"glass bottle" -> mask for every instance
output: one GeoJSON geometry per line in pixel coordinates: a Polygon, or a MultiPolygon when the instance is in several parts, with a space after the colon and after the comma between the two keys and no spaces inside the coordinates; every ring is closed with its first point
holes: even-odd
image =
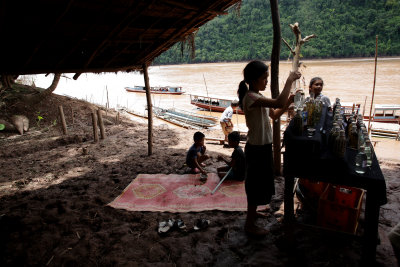
{"type": "Polygon", "coordinates": [[[335,153],[335,149],[337,141],[337,137],[338,138],[340,134],[340,130],[339,126],[335,125],[334,129],[333,127],[332,129],[330,141],[330,146],[331,150],[335,153]]]}
{"type": "Polygon", "coordinates": [[[340,130],[339,136],[337,138],[335,144],[335,155],[341,158],[343,158],[345,154],[346,148],[346,141],[345,132],[344,130],[340,130]]]}
{"type": "Polygon", "coordinates": [[[358,135],[357,126],[353,124],[349,138],[349,146],[354,149],[358,149],[358,135]]]}
{"type": "Polygon", "coordinates": [[[355,169],[356,173],[361,174],[365,173],[366,168],[367,164],[367,156],[364,150],[364,146],[361,146],[357,155],[356,154],[355,163],[355,169]]]}
{"type": "Polygon", "coordinates": [[[303,125],[307,125],[308,115],[307,107],[306,103],[303,104],[302,117],[303,121],[303,125]]]}
{"type": "Polygon", "coordinates": [[[365,146],[364,150],[367,157],[367,159],[366,166],[368,167],[372,166],[372,150],[371,143],[369,139],[366,139],[365,142],[365,146]]]}
{"type": "Polygon", "coordinates": [[[350,116],[348,120],[348,122],[346,132],[347,136],[349,136],[349,132],[350,133],[353,121],[354,121],[352,116],[350,116]]]}
{"type": "Polygon", "coordinates": [[[301,135],[303,131],[303,119],[301,115],[301,110],[297,110],[297,111],[293,119],[294,119],[294,131],[296,135],[301,135]]]}

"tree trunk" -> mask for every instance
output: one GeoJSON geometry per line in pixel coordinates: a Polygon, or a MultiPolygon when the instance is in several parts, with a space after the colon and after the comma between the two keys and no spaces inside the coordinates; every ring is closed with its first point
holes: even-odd
{"type": "Polygon", "coordinates": [[[51,95],[57,87],[58,84],[61,76],[61,73],[55,73],[54,76],[52,84],[44,91],[39,94],[39,98],[43,99],[51,95]]]}
{"type": "Polygon", "coordinates": [[[146,64],[143,64],[144,79],[145,83],[146,94],[148,113],[148,154],[149,156],[152,155],[152,144],[153,128],[152,109],[151,96],[149,80],[148,72],[148,68],[146,64]]]}
{"type": "Polygon", "coordinates": [[[1,77],[1,81],[2,87],[0,87],[0,95],[9,88],[11,88],[12,84],[16,81],[15,80],[13,75],[6,75],[2,74],[1,77]]]}
{"type": "Polygon", "coordinates": [[[55,73],[54,76],[52,84],[45,90],[40,92],[39,94],[24,96],[22,100],[28,104],[32,104],[37,103],[42,101],[52,94],[53,92],[56,88],[60,79],[61,75],[61,73],[55,73]]]}
{"type": "MultiPolygon", "coordinates": [[[[277,98],[279,95],[279,62],[281,42],[281,37],[280,20],[278,2],[277,0],[270,0],[271,12],[273,28],[273,45],[271,55],[271,92],[272,98],[277,98]]],[[[274,171],[276,175],[281,175],[281,143],[280,122],[280,118],[276,119],[278,120],[273,121],[273,139],[274,167],[274,171]]]]}

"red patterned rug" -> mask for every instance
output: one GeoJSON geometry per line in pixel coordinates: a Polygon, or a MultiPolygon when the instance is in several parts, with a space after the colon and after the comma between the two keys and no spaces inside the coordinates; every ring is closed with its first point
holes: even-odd
{"type": "Polygon", "coordinates": [[[216,173],[209,173],[207,181],[203,184],[200,180],[200,174],[187,174],[183,175],[173,174],[139,174],[125,189],[115,200],[108,204],[111,207],[133,211],[149,211],[172,212],[196,212],[208,210],[241,211],[245,211],[247,208],[246,196],[243,182],[225,180],[214,194],[210,194],[220,180],[216,173]]]}

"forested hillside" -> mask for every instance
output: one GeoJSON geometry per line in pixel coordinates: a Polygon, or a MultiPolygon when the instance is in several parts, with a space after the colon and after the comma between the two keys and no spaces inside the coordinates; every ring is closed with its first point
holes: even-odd
{"type": "MultiPolygon", "coordinates": [[[[279,2],[282,36],[290,43],[294,43],[294,36],[288,24],[299,22],[303,37],[314,33],[318,36],[306,44],[302,49],[303,58],[358,57],[364,57],[373,56],[375,52],[375,36],[379,34],[379,56],[386,56],[400,55],[400,0],[281,0],[279,2]]],[[[174,46],[156,59],[155,64],[167,64],[197,62],[239,61],[254,59],[269,59],[271,51],[273,36],[270,6],[268,0],[243,0],[240,11],[240,16],[232,9],[228,15],[219,16],[200,28],[195,39],[195,59],[190,58],[190,49],[186,49],[182,56],[180,43],[174,46]]],[[[288,58],[290,53],[282,41],[281,50],[281,59],[288,58]]]]}

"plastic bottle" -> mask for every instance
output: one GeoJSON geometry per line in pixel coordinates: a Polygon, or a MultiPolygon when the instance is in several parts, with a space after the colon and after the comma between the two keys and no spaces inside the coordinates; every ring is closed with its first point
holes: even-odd
{"type": "Polygon", "coordinates": [[[365,172],[367,165],[367,156],[364,150],[365,149],[364,146],[361,146],[357,155],[356,154],[355,163],[355,169],[356,173],[361,174],[365,173],[365,172]]]}

